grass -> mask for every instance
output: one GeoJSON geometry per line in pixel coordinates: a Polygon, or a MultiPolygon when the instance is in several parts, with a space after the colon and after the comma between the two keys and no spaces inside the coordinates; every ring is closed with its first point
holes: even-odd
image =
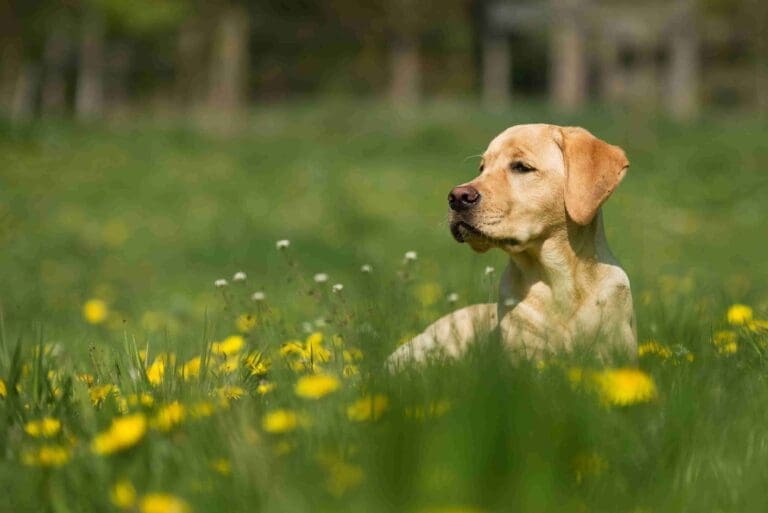
{"type": "MultiPolygon", "coordinates": [[[[755,320],[768,316],[768,268],[765,264],[766,126],[759,118],[709,115],[694,124],[680,125],[646,115],[597,110],[564,118],[535,105],[521,105],[511,112],[483,113],[464,105],[434,105],[409,115],[393,113],[378,104],[286,105],[255,111],[249,129],[227,138],[148,120],[120,126],[48,123],[22,127],[0,126],[0,277],[1,289],[0,392],[0,511],[151,511],[152,499],[168,510],[174,497],[194,511],[628,511],[764,511],[768,452],[766,334],[757,323],[725,318],[733,302],[751,305],[755,320]],[[382,372],[381,361],[398,343],[453,307],[444,298],[457,291],[460,305],[493,298],[503,256],[476,255],[451,240],[445,221],[446,191],[475,174],[476,155],[505,126],[530,120],[582,125],[626,150],[632,164],[627,178],[605,207],[608,240],[632,279],[641,341],[658,340],[639,360],[642,373],[629,379],[629,389],[649,378],[653,391],[618,404],[608,371],[589,354],[565,355],[541,364],[509,361],[489,339],[460,362],[442,362],[394,377],[382,372]],[[146,430],[133,428],[137,439],[111,454],[94,454],[92,440],[115,440],[112,421],[126,414],[148,420],[146,430]],[[320,372],[337,388],[314,400],[295,393],[297,381],[320,372]],[[46,416],[61,425],[49,439],[28,434],[46,416]],[[90,310],[92,324],[82,314],[88,300],[104,302],[104,312],[90,310]],[[407,250],[418,251],[416,263],[402,260],[407,250]],[[280,238],[292,241],[285,252],[274,248],[280,238]],[[235,271],[247,272],[245,282],[231,282],[235,271]],[[231,281],[225,289],[212,286],[219,277],[231,281]],[[328,273],[329,282],[315,283],[315,273],[328,273]],[[266,301],[252,302],[254,291],[264,292],[266,301]],[[110,498],[117,482],[124,500],[110,498]],[[339,295],[330,291],[335,282],[345,286],[339,295]],[[498,271],[485,277],[488,264],[498,271]]],[[[309,382],[298,388],[321,393],[324,384],[309,382]]]]}

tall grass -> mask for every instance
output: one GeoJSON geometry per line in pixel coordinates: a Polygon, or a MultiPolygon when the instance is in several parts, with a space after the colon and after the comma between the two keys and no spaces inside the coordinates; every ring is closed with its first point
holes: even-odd
{"type": "Polygon", "coordinates": [[[755,120],[710,117],[699,124],[682,126],[648,118],[598,112],[563,120],[537,107],[523,106],[514,113],[480,114],[464,106],[436,107],[404,119],[371,104],[282,108],[255,112],[252,130],[226,140],[184,129],[139,123],[132,127],[31,126],[24,130],[3,127],[0,137],[0,270],[3,321],[0,325],[0,511],[175,511],[476,511],[764,511],[768,444],[766,363],[767,270],[764,264],[765,174],[764,126],[755,120]],[[563,354],[538,362],[509,358],[494,338],[481,342],[460,361],[439,361],[395,374],[385,373],[382,361],[396,345],[450,309],[492,298],[504,261],[501,255],[476,255],[451,241],[444,224],[444,192],[475,173],[472,159],[501,128],[519,121],[545,121],[581,125],[626,149],[632,163],[629,176],[606,206],[608,239],[633,281],[641,345],[640,370],[619,380],[591,354],[563,354]],[[127,418],[146,420],[143,430],[112,423],[127,418]],[[82,309],[87,300],[100,300],[104,311],[82,309]],[[290,238],[288,249],[276,250],[276,240],[290,238]],[[407,249],[419,252],[415,262],[402,257],[407,249]],[[243,270],[248,279],[234,282],[232,273],[243,270]]]}

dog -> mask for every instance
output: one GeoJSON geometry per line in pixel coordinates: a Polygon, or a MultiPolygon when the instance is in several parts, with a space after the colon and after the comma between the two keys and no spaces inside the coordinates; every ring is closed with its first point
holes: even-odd
{"type": "Polygon", "coordinates": [[[449,195],[450,230],[455,240],[481,253],[497,247],[509,256],[509,263],[501,278],[498,303],[468,306],[442,317],[409,342],[399,347],[388,359],[388,366],[396,368],[408,362],[422,362],[432,355],[460,357],[472,343],[497,331],[504,346],[528,358],[541,359],[554,352],[572,350],[577,342],[595,345],[598,354],[609,359],[618,352],[636,355],[636,325],[629,279],[608,248],[604,231],[601,207],[625,176],[629,163],[623,150],[596,137],[583,128],[527,123],[509,128],[492,140],[482,157],[478,176],[452,190],[449,195]]]}

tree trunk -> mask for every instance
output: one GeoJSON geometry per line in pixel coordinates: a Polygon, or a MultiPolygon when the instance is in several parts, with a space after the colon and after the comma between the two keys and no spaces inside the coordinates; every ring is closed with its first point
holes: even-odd
{"type": "Polygon", "coordinates": [[[229,4],[222,9],[218,19],[210,64],[208,105],[213,113],[217,112],[229,115],[244,111],[246,104],[246,98],[249,62],[249,17],[245,8],[238,4],[229,4]]]}
{"type": "Polygon", "coordinates": [[[696,10],[692,0],[676,0],[675,12],[670,39],[670,59],[667,84],[668,90],[665,96],[667,100],[667,108],[674,117],[681,120],[689,119],[697,113],[699,105],[698,99],[699,57],[698,39],[696,28],[696,10]]]}
{"type": "Polygon", "coordinates": [[[502,34],[489,33],[483,37],[482,58],[483,73],[482,92],[483,102],[486,108],[491,109],[503,108],[510,103],[510,73],[511,69],[510,48],[507,38],[502,34]]]}
{"type": "Polygon", "coordinates": [[[66,63],[70,47],[66,30],[59,26],[54,26],[51,30],[46,39],[43,58],[44,63],[42,91],[41,96],[41,110],[44,115],[62,115],[66,107],[66,63]]]}
{"type": "Polygon", "coordinates": [[[580,0],[552,0],[554,22],[550,28],[551,60],[550,92],[553,103],[560,109],[571,110],[581,107],[587,99],[587,64],[585,52],[585,42],[583,22],[583,14],[580,10],[582,6],[580,0]]]}
{"type": "Polygon", "coordinates": [[[104,69],[105,37],[103,20],[95,14],[89,12],[84,20],[82,27],[78,75],[75,104],[77,118],[83,120],[89,120],[102,117],[104,108],[104,69]]]}
{"type": "Polygon", "coordinates": [[[414,105],[419,101],[421,80],[418,37],[414,34],[402,34],[395,37],[391,44],[390,49],[391,80],[390,85],[390,97],[393,103],[404,106],[414,105]]]}

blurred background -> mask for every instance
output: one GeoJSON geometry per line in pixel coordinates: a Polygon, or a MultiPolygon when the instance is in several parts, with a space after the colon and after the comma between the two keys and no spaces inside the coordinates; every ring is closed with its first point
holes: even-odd
{"type": "Polygon", "coordinates": [[[270,273],[276,240],[288,238],[308,273],[329,272],[333,281],[353,281],[362,263],[394,271],[406,250],[418,250],[424,278],[433,291],[420,299],[429,312],[403,329],[417,329],[427,317],[449,307],[442,297],[457,290],[464,302],[488,298],[488,288],[474,285],[486,265],[504,266],[501,255],[478,256],[451,241],[445,222],[447,190],[476,173],[476,156],[499,130],[523,121],[581,125],[626,150],[632,163],[628,178],[606,207],[610,242],[629,271],[640,303],[670,290],[691,291],[700,287],[731,300],[749,300],[768,280],[765,262],[768,83],[768,3],[761,0],[584,1],[376,0],[279,1],[153,0],[6,0],[0,4],[0,295],[5,317],[26,323],[43,322],[55,337],[83,329],[82,304],[96,298],[109,308],[98,324],[107,329],[176,330],[217,305],[212,281],[241,270],[249,272],[249,286],[274,297],[283,294],[270,273]]]}
{"type": "Polygon", "coordinates": [[[550,1],[478,0],[311,1],[137,0],[6,0],[0,8],[1,44],[0,102],[6,115],[15,120],[54,116],[95,119],[147,111],[174,115],[201,111],[230,118],[255,103],[334,96],[385,97],[400,105],[451,97],[476,97],[495,110],[517,98],[542,98],[564,109],[580,108],[589,102],[634,104],[661,109],[679,119],[695,115],[703,105],[765,111],[768,107],[768,7],[760,0],[682,0],[635,2],[615,0],[554,0],[550,1]]]}

